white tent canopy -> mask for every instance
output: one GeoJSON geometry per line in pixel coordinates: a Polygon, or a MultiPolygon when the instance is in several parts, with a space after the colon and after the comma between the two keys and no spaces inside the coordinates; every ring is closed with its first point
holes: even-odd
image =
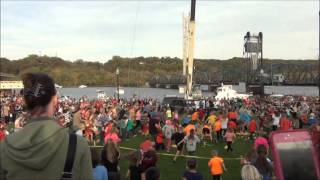
{"type": "Polygon", "coordinates": [[[0,89],[23,89],[24,87],[22,81],[0,81],[0,89]]]}

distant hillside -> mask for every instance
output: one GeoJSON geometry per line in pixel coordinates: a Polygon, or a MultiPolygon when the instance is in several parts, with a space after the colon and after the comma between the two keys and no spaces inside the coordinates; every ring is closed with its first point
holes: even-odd
{"type": "MultiPolygon", "coordinates": [[[[5,58],[0,58],[0,72],[5,73],[14,74],[19,78],[23,73],[30,72],[45,72],[51,75],[59,85],[66,86],[78,86],[81,84],[92,86],[115,85],[115,71],[118,66],[120,70],[120,75],[119,77],[121,86],[141,86],[143,85],[155,76],[179,75],[182,74],[182,60],[178,58],[164,57],[144,57],[128,58],[117,56],[115,56],[110,60],[105,63],[93,62],[89,62],[82,60],[77,60],[73,62],[67,61],[57,57],[40,56],[34,55],[29,55],[28,57],[17,60],[9,60],[5,58]]],[[[195,61],[195,72],[204,72],[217,75],[230,75],[231,78],[236,78],[241,79],[245,78],[246,66],[245,60],[242,58],[234,58],[227,60],[203,59],[195,61]]],[[[273,68],[273,73],[283,73],[285,74],[293,71],[301,76],[301,73],[309,72],[313,74],[317,73],[318,62],[314,60],[288,60],[272,59],[274,60],[264,59],[264,66],[265,72],[271,72],[271,63],[273,68]]],[[[288,75],[288,77],[293,75],[288,75]]]]}

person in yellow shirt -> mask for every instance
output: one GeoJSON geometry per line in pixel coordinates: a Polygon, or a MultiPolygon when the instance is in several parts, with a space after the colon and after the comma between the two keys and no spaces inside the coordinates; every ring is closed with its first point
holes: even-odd
{"type": "Polygon", "coordinates": [[[166,117],[167,119],[171,119],[172,117],[172,112],[170,107],[169,107],[166,112],[166,117]]]}
{"type": "Polygon", "coordinates": [[[209,124],[213,127],[215,122],[216,122],[217,118],[217,116],[213,113],[215,112],[211,112],[209,117],[207,119],[209,124]]]}
{"type": "Polygon", "coordinates": [[[224,171],[227,171],[226,166],[225,168],[224,162],[222,158],[218,156],[218,152],[217,150],[213,150],[212,153],[212,158],[209,160],[208,165],[210,169],[210,172],[212,176],[212,180],[220,180],[222,175],[224,171]]]}

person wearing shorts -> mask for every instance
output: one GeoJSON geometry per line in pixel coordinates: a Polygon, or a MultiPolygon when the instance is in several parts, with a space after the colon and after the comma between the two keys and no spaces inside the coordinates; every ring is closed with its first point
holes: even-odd
{"type": "Polygon", "coordinates": [[[203,138],[209,137],[211,141],[213,140],[212,137],[211,128],[209,124],[205,124],[202,129],[203,138]]]}
{"type": "Polygon", "coordinates": [[[223,175],[223,171],[227,171],[227,169],[225,167],[224,162],[222,158],[218,156],[218,151],[214,150],[212,152],[212,158],[209,160],[208,165],[210,169],[210,172],[212,176],[212,180],[220,180],[221,178],[222,173],[223,175]]]}
{"type": "Polygon", "coordinates": [[[178,132],[174,133],[172,137],[172,140],[174,140],[177,147],[177,151],[173,159],[173,162],[176,162],[177,157],[180,155],[182,155],[184,144],[184,143],[179,144],[179,141],[180,143],[183,139],[185,135],[184,135],[183,131],[183,127],[179,127],[178,132]]]}

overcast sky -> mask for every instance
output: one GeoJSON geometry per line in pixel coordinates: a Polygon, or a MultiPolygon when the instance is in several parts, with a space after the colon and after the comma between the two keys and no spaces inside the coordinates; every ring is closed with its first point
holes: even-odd
{"type": "MultiPolygon", "coordinates": [[[[182,58],[182,14],[190,11],[190,0],[170,1],[112,1],[57,1],[53,2],[43,1],[1,1],[1,57],[6,57],[10,59],[17,59],[25,57],[30,54],[39,54],[53,56],[57,55],[68,60],[85,59],[83,60],[105,62],[115,55],[128,57],[143,56],[168,56],[182,58]]],[[[204,58],[228,59],[234,57],[241,57],[243,50],[243,37],[248,30],[253,33],[264,32],[264,57],[269,58],[296,59],[316,59],[318,55],[318,21],[319,1],[274,1],[270,2],[264,1],[198,1],[196,9],[196,25],[195,58],[204,58]]]]}

